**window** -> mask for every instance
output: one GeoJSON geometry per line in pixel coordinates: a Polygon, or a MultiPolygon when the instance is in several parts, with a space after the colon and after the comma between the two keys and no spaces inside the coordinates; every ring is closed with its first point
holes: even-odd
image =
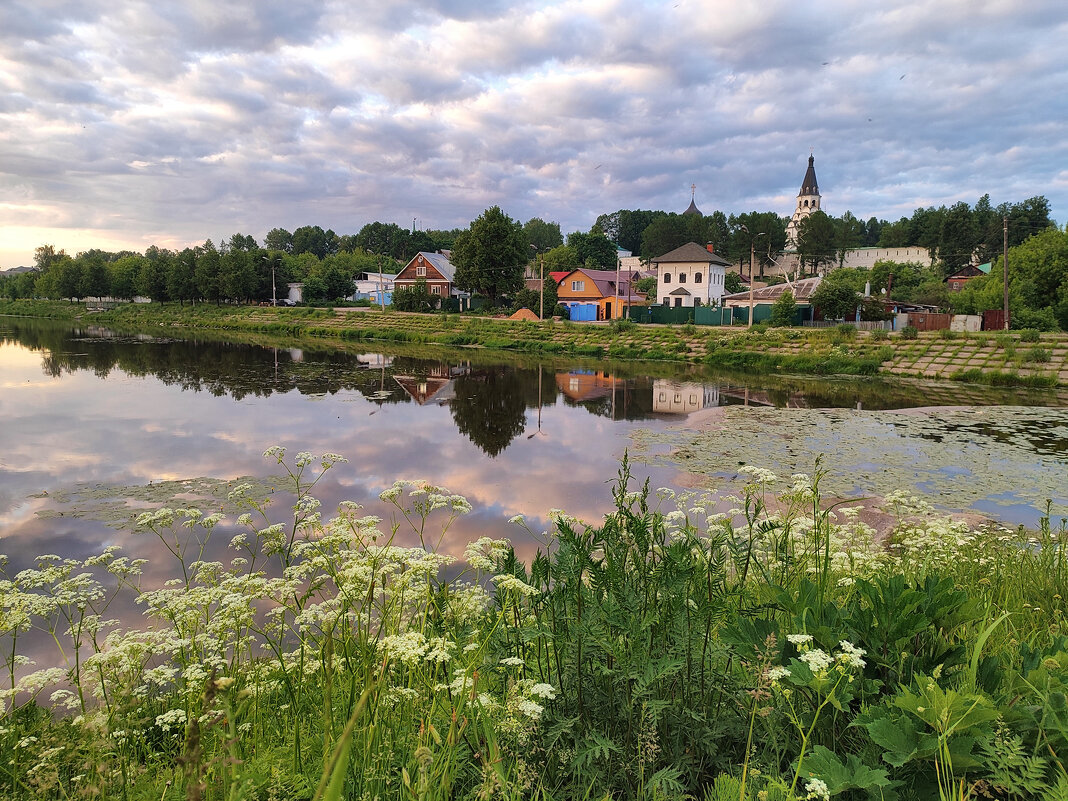
{"type": "Polygon", "coordinates": [[[665,273],[663,282],[666,284],[671,282],[671,277],[670,273],[665,273]]]}
{"type": "Polygon", "coordinates": [[[571,282],[571,291],[584,291],[585,287],[585,283],[584,280],[575,280],[571,282]]]}
{"type": "Polygon", "coordinates": [[[682,283],[686,283],[687,279],[687,277],[685,273],[680,273],[678,279],[680,284],[682,283]]]}
{"type": "Polygon", "coordinates": [[[668,297],[663,298],[663,305],[668,306],[670,306],[670,301],[672,300],[668,297]]]}
{"type": "Polygon", "coordinates": [[[425,265],[417,265],[416,269],[416,273],[417,277],[426,277],[426,269],[425,265]]]}
{"type": "Polygon", "coordinates": [[[675,307],[681,307],[682,305],[682,298],[680,297],[676,297],[675,300],[675,307]]]}
{"type": "Polygon", "coordinates": [[[702,283],[702,273],[695,273],[694,278],[694,282],[698,284],[702,283]]]}
{"type": "Polygon", "coordinates": [[[431,293],[437,295],[441,294],[441,286],[436,284],[431,286],[431,293]]]}

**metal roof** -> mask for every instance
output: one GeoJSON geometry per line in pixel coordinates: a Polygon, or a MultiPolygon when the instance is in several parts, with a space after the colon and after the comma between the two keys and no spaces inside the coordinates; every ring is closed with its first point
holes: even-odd
{"type": "Polygon", "coordinates": [[[808,167],[801,188],[799,195],[819,195],[819,190],[814,169],[814,156],[810,155],[808,162],[808,167]]]}
{"type": "Polygon", "coordinates": [[[421,255],[425,260],[433,265],[441,275],[451,282],[454,280],[455,268],[446,256],[439,253],[421,252],[417,255],[421,255]]]}

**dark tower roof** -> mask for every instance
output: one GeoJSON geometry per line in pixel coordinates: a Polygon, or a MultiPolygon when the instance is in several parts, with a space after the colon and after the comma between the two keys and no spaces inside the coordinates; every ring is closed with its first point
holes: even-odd
{"type": "Polygon", "coordinates": [[[799,195],[819,195],[819,190],[814,169],[814,156],[810,155],[808,162],[808,168],[805,175],[799,195]]]}
{"type": "Polygon", "coordinates": [[[696,188],[695,184],[691,184],[691,202],[688,207],[683,213],[683,215],[696,215],[700,217],[703,216],[699,209],[695,206],[695,194],[696,188]]]}

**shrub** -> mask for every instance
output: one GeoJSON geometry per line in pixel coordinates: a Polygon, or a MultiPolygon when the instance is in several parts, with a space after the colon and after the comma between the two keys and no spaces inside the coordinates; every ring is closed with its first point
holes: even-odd
{"type": "Polygon", "coordinates": [[[1051,352],[1044,348],[1035,346],[1029,350],[1026,357],[1026,361],[1038,363],[1047,363],[1051,361],[1051,352]]]}
{"type": "Polygon", "coordinates": [[[952,340],[957,338],[957,333],[951,329],[940,329],[938,332],[938,338],[945,340],[952,340]]]}
{"type": "Polygon", "coordinates": [[[900,336],[904,339],[915,340],[918,336],[918,330],[915,326],[907,325],[901,329],[900,336]]]}
{"type": "Polygon", "coordinates": [[[792,292],[786,289],[776,300],[772,307],[770,320],[769,321],[770,325],[778,327],[786,327],[793,324],[797,308],[796,301],[792,292]]]}
{"type": "Polygon", "coordinates": [[[852,338],[856,336],[857,331],[856,326],[850,323],[842,323],[835,326],[835,331],[841,336],[847,338],[852,338]]]}
{"type": "Polygon", "coordinates": [[[889,337],[889,332],[884,329],[875,329],[870,332],[870,339],[877,341],[886,341],[889,337]]]}
{"type": "Polygon", "coordinates": [[[1025,329],[1020,331],[1019,338],[1021,342],[1038,342],[1040,339],[1040,332],[1036,329],[1025,329]]]}

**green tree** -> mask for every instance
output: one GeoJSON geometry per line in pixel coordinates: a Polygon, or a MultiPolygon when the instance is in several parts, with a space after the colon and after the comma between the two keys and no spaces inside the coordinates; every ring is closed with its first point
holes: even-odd
{"type": "Polygon", "coordinates": [[[609,239],[633,254],[640,254],[642,249],[642,237],[645,230],[653,221],[661,217],[668,216],[664,211],[641,210],[629,210],[621,209],[612,213],[599,215],[594,225],[594,229],[604,233],[609,239]]]}
{"type": "Polygon", "coordinates": [[[816,272],[823,266],[833,264],[836,259],[836,250],[835,246],[836,230],[834,223],[824,211],[819,210],[801,219],[799,224],[797,238],[797,250],[803,271],[807,265],[809,271],[816,272]]]}
{"type": "Polygon", "coordinates": [[[554,271],[568,271],[576,269],[582,266],[578,253],[574,248],[566,245],[561,245],[544,254],[541,258],[544,269],[547,274],[554,271]]]}
{"type": "Polygon", "coordinates": [[[109,265],[110,274],[111,296],[119,299],[132,300],[137,294],[137,282],[144,256],[133,255],[123,257],[109,265]]]}
{"type": "Polygon", "coordinates": [[[39,271],[43,272],[50,268],[56,261],[66,256],[65,251],[61,249],[57,252],[54,246],[49,244],[36,247],[34,255],[34,265],[39,271]]]}
{"type": "Polygon", "coordinates": [[[461,290],[479,293],[494,301],[501,295],[516,291],[523,285],[523,276],[529,256],[529,249],[519,223],[508,216],[497,206],[492,206],[472,222],[470,228],[458,237],[453,248],[451,260],[455,267],[455,284],[461,290]]]}
{"type": "Polygon", "coordinates": [[[56,259],[49,272],[56,275],[56,288],[58,292],[57,298],[76,299],[80,300],[83,296],[82,291],[82,264],[76,260],[66,256],[56,259]]]}
{"type": "Polygon", "coordinates": [[[835,249],[838,265],[843,266],[847,252],[858,247],[863,243],[865,234],[865,224],[855,217],[848,209],[841,217],[834,220],[835,228],[835,249]]]}
{"type": "MultiPolygon", "coordinates": [[[[1013,327],[1028,327],[1049,328],[1051,322],[1068,331],[1068,232],[1049,227],[1009,251],[1009,298],[1011,323],[1013,327]]],[[[999,309],[1003,307],[1003,259],[999,256],[994,261],[989,275],[971,280],[960,293],[953,298],[954,310],[964,313],[979,313],[988,309],[999,309]]]]}
{"type": "Polygon", "coordinates": [[[330,254],[336,253],[338,248],[338,238],[333,230],[324,230],[319,226],[302,226],[294,230],[292,237],[292,253],[296,254],[307,253],[313,253],[321,260],[330,254]]]}
{"type": "Polygon", "coordinates": [[[880,238],[882,229],[886,222],[878,220],[874,215],[865,224],[864,228],[863,245],[867,247],[873,247],[878,245],[880,238]]]}
{"type": "Polygon", "coordinates": [[[567,245],[575,250],[580,261],[584,264],[593,264],[598,269],[615,269],[617,263],[618,251],[615,245],[602,233],[590,233],[572,232],[567,239],[567,245]]]}
{"type": "MultiPolygon", "coordinates": [[[[699,241],[692,238],[692,230],[687,218],[691,218],[696,221],[704,220],[693,215],[666,214],[655,219],[650,223],[642,234],[641,257],[645,262],[650,262],[690,241],[699,241]]],[[[697,236],[702,241],[705,237],[703,232],[697,236]]]]}
{"type": "Polygon", "coordinates": [[[203,245],[197,249],[197,256],[194,274],[198,295],[206,300],[219,303],[223,297],[220,277],[221,263],[220,255],[212,241],[208,238],[203,245]]]}
{"type": "Polygon", "coordinates": [[[152,246],[146,250],[145,256],[140,265],[140,269],[137,281],[137,293],[155,302],[164,303],[169,299],[167,292],[167,276],[173,255],[170,251],[152,246]]]}
{"type": "Polygon", "coordinates": [[[854,319],[860,302],[860,296],[846,276],[836,277],[840,271],[834,271],[827,276],[812,293],[810,299],[812,306],[819,309],[825,319],[843,319],[850,320],[854,319]]]}
{"type": "Polygon", "coordinates": [[[979,240],[974,223],[972,211],[966,202],[958,202],[944,212],[942,218],[937,253],[943,267],[943,276],[947,277],[971,262],[973,253],[979,244],[979,240]]]}
{"type": "Polygon", "coordinates": [[[884,223],[880,230],[877,246],[881,248],[887,248],[906,247],[913,244],[910,237],[910,222],[908,218],[902,217],[897,222],[891,223],[884,223]]]}
{"type": "Polygon", "coordinates": [[[774,262],[776,254],[782,251],[786,244],[786,230],[782,218],[773,212],[754,212],[732,215],[727,220],[730,232],[728,244],[721,252],[718,248],[716,252],[739,263],[748,275],[751,244],[753,247],[754,271],[759,271],[759,275],[763,279],[765,267],[774,262]]]}
{"type": "Polygon", "coordinates": [[[655,303],[657,299],[657,292],[658,282],[656,277],[640,278],[634,284],[635,290],[645,295],[648,303],[655,303]]]}
{"type": "Polygon", "coordinates": [[[538,252],[545,252],[563,244],[563,238],[559,223],[555,222],[548,222],[536,217],[527,221],[523,226],[523,231],[528,243],[534,246],[538,252]]]}
{"type": "Polygon", "coordinates": [[[739,273],[728,271],[725,276],[724,289],[725,294],[733,294],[742,291],[743,287],[743,283],[739,273]]]}
{"type": "Polygon", "coordinates": [[[102,254],[97,253],[90,256],[82,253],[78,259],[81,263],[81,283],[80,292],[83,297],[102,298],[110,294],[110,275],[104,258],[102,254]]]}
{"type": "Polygon", "coordinates": [[[793,325],[796,312],[797,306],[793,293],[787,289],[778,297],[772,306],[770,321],[770,325],[774,327],[784,327],[793,325]]]}
{"type": "Polygon", "coordinates": [[[264,241],[264,247],[269,250],[276,251],[280,251],[284,253],[293,253],[293,234],[286,230],[281,228],[275,228],[268,232],[264,241]]]}
{"type": "Polygon", "coordinates": [[[409,233],[394,223],[384,223],[376,221],[363,226],[355,238],[359,247],[368,252],[382,255],[397,259],[404,259],[409,233]]]}

